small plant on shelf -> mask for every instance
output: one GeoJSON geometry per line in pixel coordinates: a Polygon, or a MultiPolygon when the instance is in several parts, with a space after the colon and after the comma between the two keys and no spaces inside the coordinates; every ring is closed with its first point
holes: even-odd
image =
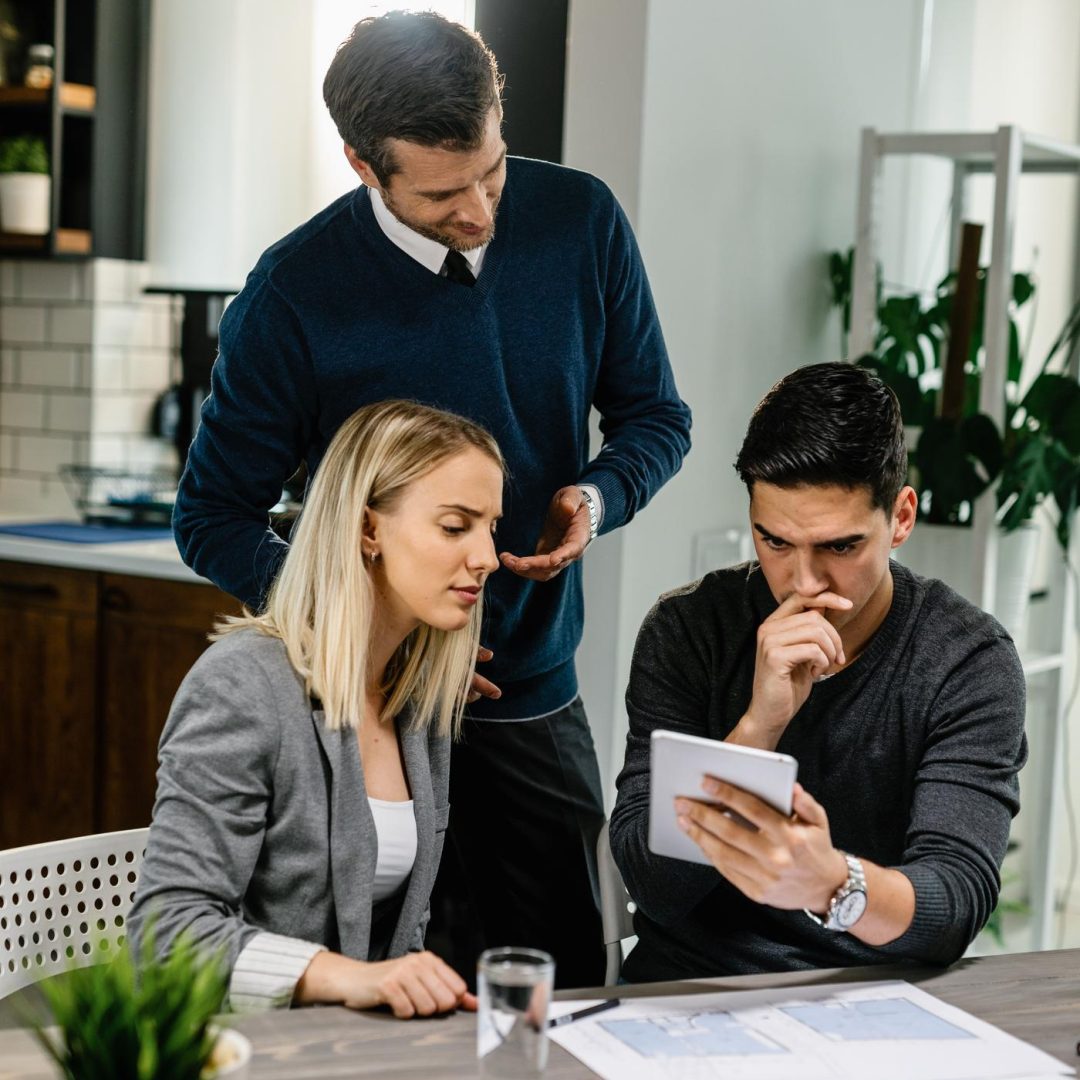
{"type": "Polygon", "coordinates": [[[44,140],[38,137],[29,135],[22,135],[0,139],[0,173],[5,174],[15,173],[48,174],[50,170],[49,156],[44,140]]]}
{"type": "Polygon", "coordinates": [[[21,135],[0,139],[0,228],[6,233],[43,236],[49,232],[51,191],[50,161],[45,142],[39,137],[31,135],[21,135]]]}

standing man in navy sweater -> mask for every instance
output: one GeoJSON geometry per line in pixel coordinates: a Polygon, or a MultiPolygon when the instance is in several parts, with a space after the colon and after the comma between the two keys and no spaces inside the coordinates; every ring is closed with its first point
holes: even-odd
{"type": "Polygon", "coordinates": [[[267,529],[267,512],[301,461],[314,474],[328,442],[344,419],[364,403],[392,397],[411,398],[466,415],[494,433],[508,461],[510,478],[498,543],[505,572],[493,576],[486,591],[485,643],[492,652],[452,763],[450,837],[462,865],[457,909],[474,908],[484,944],[527,944],[555,953],[560,986],[596,984],[604,971],[591,856],[603,815],[596,755],[578,692],[574,657],[584,624],[580,560],[590,540],[627,522],[676,471],[689,447],[690,412],[678,396],[641,258],[626,217],[605,184],[590,175],[542,162],[508,157],[501,133],[501,79],[493,56],[478,36],[433,14],[393,14],[359,22],[327,71],[323,96],[362,184],[266,251],[222,320],[212,388],[177,496],[174,531],[188,565],[257,608],[283,559],[285,544],[267,529]],[[600,413],[603,447],[589,459],[588,420],[592,407],[600,413]]]}

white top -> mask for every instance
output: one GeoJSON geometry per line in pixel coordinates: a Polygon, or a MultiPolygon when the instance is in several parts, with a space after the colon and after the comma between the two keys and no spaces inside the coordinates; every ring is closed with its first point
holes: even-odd
{"type": "MultiPolygon", "coordinates": [[[[260,930],[242,949],[234,966],[229,985],[230,1008],[244,1010],[289,1007],[297,984],[315,955],[326,948],[321,945],[260,930]]],[[[412,800],[393,802],[368,797],[377,835],[377,857],[373,902],[381,901],[391,896],[404,886],[414,865],[417,847],[417,834],[412,800]]]]}
{"type": "Polygon", "coordinates": [[[368,797],[368,800],[375,825],[377,841],[377,858],[373,897],[375,903],[391,896],[401,888],[409,877],[415,861],[417,848],[417,835],[413,800],[393,802],[368,797]]]}
{"type": "MultiPolygon", "coordinates": [[[[378,190],[372,187],[369,192],[375,218],[385,235],[404,252],[436,275],[441,273],[449,248],[417,232],[401,222],[387,208],[378,190]]],[[[478,278],[487,244],[462,253],[470,267],[474,276],[478,278]]]]}

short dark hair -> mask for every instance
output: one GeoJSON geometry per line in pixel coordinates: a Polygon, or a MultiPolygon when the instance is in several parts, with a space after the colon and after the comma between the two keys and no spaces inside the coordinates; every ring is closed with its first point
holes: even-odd
{"type": "Polygon", "coordinates": [[[435,13],[409,13],[397,11],[359,21],[337,51],[323,83],[323,98],[342,139],[384,184],[399,169],[385,141],[393,137],[426,146],[465,151],[477,149],[483,142],[488,114],[495,107],[501,117],[501,80],[495,57],[476,33],[435,13]]]}
{"type": "Polygon", "coordinates": [[[899,402],[891,389],[867,369],[848,363],[825,363],[800,368],[784,377],[766,394],[753,413],[734,467],[752,495],[755,481],[786,488],[808,485],[836,485],[850,489],[866,488],[874,506],[891,515],[897,497],[906,480],[907,456],[899,402]]]}

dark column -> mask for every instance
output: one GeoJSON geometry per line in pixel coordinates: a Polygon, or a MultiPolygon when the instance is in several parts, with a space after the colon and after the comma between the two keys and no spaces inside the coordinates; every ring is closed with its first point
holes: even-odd
{"type": "Polygon", "coordinates": [[[511,154],[561,163],[562,153],[568,0],[475,0],[475,28],[495,54],[505,79],[505,111],[504,134],[511,154]]]}

